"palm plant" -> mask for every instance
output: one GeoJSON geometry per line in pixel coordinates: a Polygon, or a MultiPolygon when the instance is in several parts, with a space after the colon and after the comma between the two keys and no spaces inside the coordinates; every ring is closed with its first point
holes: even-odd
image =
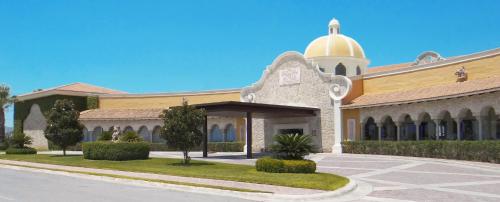
{"type": "Polygon", "coordinates": [[[313,151],[312,141],[310,136],[306,135],[296,134],[279,134],[281,135],[276,135],[274,139],[276,143],[272,146],[272,150],[279,158],[286,159],[302,159],[311,152],[313,151]]]}
{"type": "Polygon", "coordinates": [[[7,85],[3,84],[0,84],[0,142],[4,142],[5,140],[5,111],[9,105],[13,103],[13,97],[10,96],[10,89],[7,85]]]}

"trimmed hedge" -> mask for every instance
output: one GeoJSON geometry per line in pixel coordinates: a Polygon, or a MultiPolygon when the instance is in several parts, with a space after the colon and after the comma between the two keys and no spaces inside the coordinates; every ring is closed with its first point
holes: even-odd
{"type": "Polygon", "coordinates": [[[120,161],[129,160],[148,159],[149,157],[150,148],[149,144],[143,142],[123,143],[101,142],[87,142],[82,144],[84,159],[99,160],[103,160],[120,161]]]}
{"type": "Polygon", "coordinates": [[[489,141],[444,141],[427,140],[423,141],[401,141],[397,142],[387,141],[354,141],[342,142],[343,153],[366,154],[393,155],[402,156],[409,156],[418,157],[437,158],[450,159],[487,162],[496,163],[500,163],[500,141],[491,140],[489,141]]]}
{"type": "Polygon", "coordinates": [[[28,147],[20,148],[14,148],[12,147],[5,150],[6,154],[37,154],[37,150],[33,148],[28,147]]]}
{"type": "Polygon", "coordinates": [[[316,162],[309,160],[288,160],[274,159],[269,157],[265,157],[257,160],[256,165],[256,170],[259,171],[275,173],[315,173],[316,169],[316,162]]]}
{"type": "Polygon", "coordinates": [[[208,150],[214,152],[243,152],[243,149],[245,144],[242,142],[208,142],[208,150]]]}

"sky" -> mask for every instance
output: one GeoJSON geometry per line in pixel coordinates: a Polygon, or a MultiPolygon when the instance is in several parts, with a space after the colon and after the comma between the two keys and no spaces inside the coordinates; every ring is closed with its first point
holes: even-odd
{"type": "MultiPolygon", "coordinates": [[[[340,21],[342,34],[352,37],[360,43],[370,61],[369,67],[413,61],[422,52],[432,50],[446,57],[468,54],[500,47],[500,1],[495,0],[487,1],[478,0],[462,1],[356,0],[326,1],[302,0],[209,0],[188,1],[147,0],[141,1],[113,0],[60,1],[0,0],[0,82],[10,86],[14,95],[31,92],[35,89],[52,87],[75,82],[82,82],[134,93],[192,91],[240,88],[251,84],[259,79],[264,69],[279,55],[287,51],[297,51],[303,53],[308,44],[317,37],[327,34],[328,23],[333,17],[340,21]]],[[[12,106],[7,113],[7,126],[12,126],[12,106]]]]}

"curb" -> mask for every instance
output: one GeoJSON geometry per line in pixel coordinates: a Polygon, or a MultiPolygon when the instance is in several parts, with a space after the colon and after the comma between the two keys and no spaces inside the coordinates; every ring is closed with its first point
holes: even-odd
{"type": "Polygon", "coordinates": [[[263,201],[331,201],[348,194],[352,192],[358,188],[358,184],[354,179],[350,178],[348,184],[334,191],[327,192],[307,195],[289,195],[283,194],[261,193],[255,193],[243,192],[202,187],[196,187],[192,186],[171,184],[156,182],[152,182],[140,180],[127,179],[104,176],[100,176],[78,173],[73,173],[69,171],[56,171],[48,169],[26,167],[19,165],[0,164],[0,168],[4,168],[18,170],[43,173],[60,175],[77,178],[103,181],[107,182],[131,185],[142,186],[166,189],[178,191],[223,196],[233,197],[250,200],[263,201]]]}

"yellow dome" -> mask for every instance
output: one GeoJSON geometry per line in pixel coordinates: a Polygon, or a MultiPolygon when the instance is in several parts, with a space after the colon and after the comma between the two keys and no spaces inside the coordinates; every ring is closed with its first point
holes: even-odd
{"type": "Polygon", "coordinates": [[[364,52],[362,48],[356,41],[351,38],[344,35],[340,34],[340,26],[337,20],[333,19],[330,23],[329,28],[329,35],[320,37],[311,42],[306,49],[304,55],[306,58],[323,57],[329,56],[330,57],[346,57],[365,58],[364,52]]]}

